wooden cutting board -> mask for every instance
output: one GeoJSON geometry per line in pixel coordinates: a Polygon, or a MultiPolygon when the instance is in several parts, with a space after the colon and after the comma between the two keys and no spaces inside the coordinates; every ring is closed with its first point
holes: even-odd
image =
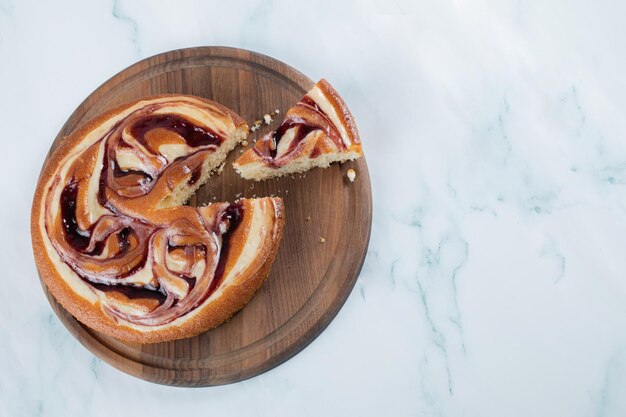
{"type": "MultiPolygon", "coordinates": [[[[248,305],[226,323],[194,338],[150,345],[123,342],[95,331],[81,324],[59,305],[46,289],[46,294],[54,310],[67,328],[87,349],[106,362],[127,373],[152,382],[181,386],[206,386],[232,383],[260,374],[286,361],[313,341],[337,314],[355,284],[366,254],[371,229],[372,205],[370,182],[365,159],[312,171],[301,176],[281,178],[258,183],[244,180],[234,172],[231,163],[241,154],[239,148],[232,152],[222,174],[212,178],[189,202],[194,205],[202,205],[211,201],[232,201],[241,195],[247,197],[277,195],[283,198],[286,206],[286,223],[280,249],[267,281],[248,305]],[[358,174],[354,183],[347,181],[346,171],[353,167],[358,174]]],[[[199,47],[168,52],[146,59],[127,68],[100,86],[72,114],[59,133],[51,149],[77,127],[108,108],[149,95],[167,93],[191,94],[217,101],[235,110],[251,123],[277,108],[282,112],[271,125],[251,134],[251,140],[278,126],[283,114],[314,84],[311,80],[290,66],[264,55],[244,50],[220,47],[199,47]]]]}

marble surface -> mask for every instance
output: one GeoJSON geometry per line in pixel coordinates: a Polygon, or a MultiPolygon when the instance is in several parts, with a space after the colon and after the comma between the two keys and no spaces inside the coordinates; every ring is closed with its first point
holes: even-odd
{"type": "Polygon", "coordinates": [[[0,120],[2,128],[0,255],[3,267],[0,312],[0,416],[218,415],[223,416],[626,416],[626,81],[625,2],[600,1],[376,1],[295,2],[250,0],[236,2],[74,1],[0,0],[0,120]],[[358,119],[373,183],[375,217],[371,244],[363,271],[346,305],[324,333],[299,355],[272,371],[242,383],[209,389],[181,389],[153,385],[123,374],[94,357],[69,335],[46,302],[33,265],[28,228],[31,199],[38,172],[50,143],[69,114],[96,87],[118,71],[140,59],[167,50],[196,45],[226,45],[250,49],[276,57],[315,79],[326,76],[340,91],[358,119]]]}

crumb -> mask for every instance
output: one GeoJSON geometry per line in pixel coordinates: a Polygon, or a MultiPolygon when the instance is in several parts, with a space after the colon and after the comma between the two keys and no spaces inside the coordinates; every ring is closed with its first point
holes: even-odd
{"type": "Polygon", "coordinates": [[[240,153],[244,153],[244,151],[246,150],[242,149],[241,148],[240,153]]]}
{"type": "Polygon", "coordinates": [[[288,194],[289,190],[285,190],[285,194],[288,194]]]}
{"type": "Polygon", "coordinates": [[[324,237],[320,237],[320,243],[322,243],[322,244],[326,242],[326,239],[324,237]]]}
{"type": "Polygon", "coordinates": [[[246,146],[248,146],[248,144],[247,140],[243,140],[241,143],[241,145],[245,147],[246,146]]]}
{"type": "Polygon", "coordinates": [[[271,116],[268,114],[266,114],[263,116],[265,124],[269,125],[273,120],[271,116]]]}
{"type": "Polygon", "coordinates": [[[213,200],[216,200],[217,198],[217,196],[213,196],[213,200]]]}
{"type": "Polygon", "coordinates": [[[355,178],[356,178],[356,174],[355,170],[351,168],[347,172],[347,176],[350,181],[350,182],[354,182],[355,178]]]}
{"type": "Polygon", "coordinates": [[[256,194],[252,194],[254,195],[251,197],[256,198],[256,194]]]}
{"type": "Polygon", "coordinates": [[[242,193],[237,193],[235,196],[235,198],[237,198],[241,197],[242,193]]]}
{"type": "Polygon", "coordinates": [[[255,120],[252,127],[249,129],[253,132],[261,129],[262,121],[260,120],[255,120]]]}
{"type": "Polygon", "coordinates": [[[272,197],[276,196],[272,193],[271,195],[270,193],[270,197],[274,198],[272,197]]]}
{"type": "Polygon", "coordinates": [[[279,113],[280,115],[280,110],[279,109],[275,109],[274,114],[278,115],[279,113]]]}
{"type": "Polygon", "coordinates": [[[310,215],[306,217],[306,221],[308,222],[311,221],[311,216],[310,215]]]}

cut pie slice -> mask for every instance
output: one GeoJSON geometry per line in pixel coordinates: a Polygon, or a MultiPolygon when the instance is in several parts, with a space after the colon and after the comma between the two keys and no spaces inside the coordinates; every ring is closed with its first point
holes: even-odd
{"type": "Polygon", "coordinates": [[[190,96],[174,95],[148,98],[114,109],[98,117],[63,140],[45,164],[34,197],[31,225],[34,253],[40,275],[52,295],[78,320],[97,330],[124,340],[147,343],[190,337],[222,323],[244,306],[267,277],[280,243],[284,221],[284,208],[280,198],[263,198],[211,204],[200,208],[181,205],[220,167],[228,153],[247,136],[248,126],[238,115],[217,103],[190,96]]]}
{"type": "Polygon", "coordinates": [[[341,97],[326,80],[322,79],[293,107],[288,110],[284,120],[277,130],[267,134],[257,141],[254,146],[243,153],[233,164],[235,169],[243,178],[259,180],[295,173],[307,171],[315,167],[328,167],[331,163],[353,160],[363,155],[358,131],[353,117],[341,97]]]}

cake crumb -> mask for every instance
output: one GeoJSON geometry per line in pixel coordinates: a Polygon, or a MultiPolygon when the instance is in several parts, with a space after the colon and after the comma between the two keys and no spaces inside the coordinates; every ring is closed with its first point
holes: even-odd
{"type": "Polygon", "coordinates": [[[241,145],[245,147],[246,146],[248,146],[248,144],[247,140],[243,140],[241,143],[241,145]]]}
{"type": "Polygon", "coordinates": [[[253,126],[249,129],[253,132],[259,130],[262,124],[262,121],[257,119],[257,120],[254,121],[253,126]]]}
{"type": "Polygon", "coordinates": [[[347,172],[347,176],[350,181],[350,182],[354,182],[355,178],[356,178],[356,174],[355,170],[351,168],[347,172]]]}
{"type": "Polygon", "coordinates": [[[263,116],[265,124],[268,125],[273,121],[272,117],[268,114],[266,114],[263,116]]]}
{"type": "Polygon", "coordinates": [[[237,193],[235,196],[235,198],[237,198],[241,197],[242,193],[237,193]]]}
{"type": "Polygon", "coordinates": [[[326,239],[324,237],[320,237],[320,243],[322,243],[322,244],[326,242],[326,239]]]}
{"type": "Polygon", "coordinates": [[[311,221],[311,216],[310,215],[306,217],[306,221],[309,222],[311,221]]]}
{"type": "Polygon", "coordinates": [[[275,109],[274,114],[278,115],[279,113],[280,115],[280,110],[279,109],[275,109]]]}

